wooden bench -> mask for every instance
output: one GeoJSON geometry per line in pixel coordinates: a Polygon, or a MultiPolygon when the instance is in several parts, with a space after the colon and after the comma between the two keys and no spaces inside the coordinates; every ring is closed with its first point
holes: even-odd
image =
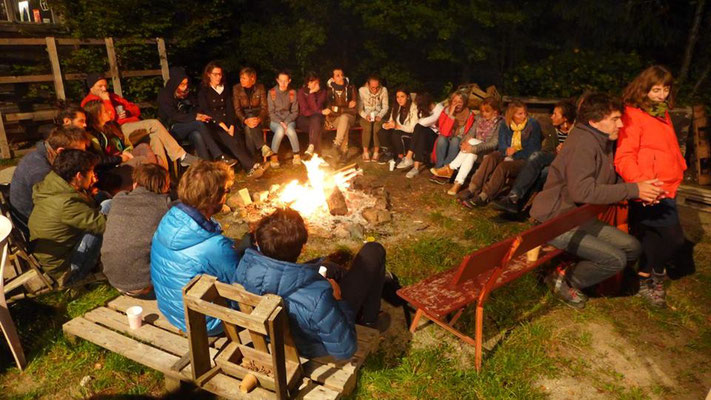
{"type": "Polygon", "coordinates": [[[415,284],[400,289],[397,294],[414,306],[417,310],[409,330],[414,333],[422,316],[426,317],[467,343],[475,346],[475,365],[478,372],[481,367],[483,320],[484,305],[491,291],[519,278],[526,273],[562,254],[562,251],[545,244],[550,240],[594,218],[606,210],[607,206],[595,205],[584,205],[525,231],[519,234],[476,251],[466,256],[458,267],[437,274],[415,284]],[[467,306],[476,302],[475,336],[474,340],[453,327],[467,306]],[[526,252],[542,245],[538,259],[534,262],[527,261],[526,252]]]}
{"type": "Polygon", "coordinates": [[[63,325],[64,335],[73,340],[78,337],[96,344],[164,374],[166,389],[170,391],[179,390],[181,382],[189,382],[207,391],[229,399],[255,398],[260,399],[284,398],[285,391],[295,398],[323,400],[340,398],[355,389],[358,370],[369,353],[377,348],[379,337],[377,330],[357,325],[358,349],[353,358],[344,362],[337,362],[330,358],[308,359],[297,355],[288,332],[287,316],[278,296],[256,296],[245,291],[238,285],[228,285],[216,281],[214,277],[204,275],[194,278],[184,289],[189,336],[175,327],[158,311],[157,302],[121,296],[63,325]],[[259,378],[259,386],[248,394],[240,393],[241,373],[245,372],[238,362],[242,357],[248,358],[258,365],[276,365],[270,377],[251,371],[259,378]],[[216,338],[205,335],[204,314],[219,314],[224,323],[226,336],[216,338]],[[129,328],[125,310],[136,305],[143,307],[143,326],[134,330],[129,328]],[[236,298],[243,312],[222,307],[227,298],[236,298]],[[286,371],[290,372],[291,380],[286,379],[286,371]]]}

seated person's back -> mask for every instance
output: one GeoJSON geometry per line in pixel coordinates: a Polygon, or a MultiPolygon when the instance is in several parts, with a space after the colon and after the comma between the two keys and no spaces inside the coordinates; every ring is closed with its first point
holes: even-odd
{"type": "MultiPolygon", "coordinates": [[[[234,174],[230,167],[223,163],[199,161],[192,165],[181,178],[178,188],[179,202],[169,210],[160,222],[152,241],[150,258],[151,262],[151,277],[159,309],[173,325],[186,331],[182,294],[182,289],[191,279],[200,274],[208,274],[225,283],[231,283],[239,259],[232,240],[222,235],[221,227],[211,217],[221,210],[234,178],[234,174]]],[[[213,318],[207,318],[208,334],[215,335],[222,332],[221,321],[213,318]]]]}
{"type": "Polygon", "coordinates": [[[112,286],[125,294],[139,296],[149,296],[152,291],[150,272],[150,250],[152,238],[161,220],[170,207],[170,198],[168,194],[170,182],[168,172],[157,164],[142,164],[133,171],[134,189],[129,192],[120,192],[112,199],[110,216],[107,221],[101,253],[103,271],[112,286]]]}

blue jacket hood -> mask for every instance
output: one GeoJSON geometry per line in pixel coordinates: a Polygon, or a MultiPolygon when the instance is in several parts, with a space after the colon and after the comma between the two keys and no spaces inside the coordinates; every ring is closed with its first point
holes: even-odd
{"type": "Polygon", "coordinates": [[[196,245],[205,241],[211,237],[221,234],[221,226],[214,220],[206,220],[197,210],[182,203],[177,203],[168,212],[171,218],[166,218],[159,226],[155,236],[155,239],[160,241],[162,245],[171,250],[182,250],[196,245]]]}

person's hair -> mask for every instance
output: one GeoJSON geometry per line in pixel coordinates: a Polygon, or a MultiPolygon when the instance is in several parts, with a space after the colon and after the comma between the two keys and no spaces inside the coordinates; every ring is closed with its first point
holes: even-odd
{"type": "Polygon", "coordinates": [[[375,73],[371,73],[368,77],[366,82],[368,83],[372,80],[378,81],[380,84],[380,79],[379,75],[375,73]]]}
{"type": "Polygon", "coordinates": [[[84,130],[80,128],[72,126],[62,126],[53,128],[46,140],[47,144],[53,149],[56,150],[60,148],[68,149],[77,147],[80,144],[88,144],[89,141],[84,130]]]}
{"type": "Polygon", "coordinates": [[[430,93],[424,92],[417,95],[415,99],[416,105],[417,105],[418,113],[419,118],[427,117],[431,115],[430,107],[434,101],[430,93]]]}
{"type": "Polygon", "coordinates": [[[52,165],[52,170],[63,179],[67,182],[71,182],[73,180],[77,173],[86,174],[96,166],[99,160],[98,156],[92,153],[84,151],[72,149],[66,149],[58,154],[52,165]]]}
{"type": "Polygon", "coordinates": [[[465,107],[467,107],[468,97],[468,93],[465,91],[459,90],[452,93],[449,98],[450,103],[450,105],[454,98],[455,97],[459,97],[463,102],[465,107]]]}
{"type": "MultiPolygon", "coordinates": [[[[412,102],[412,98],[409,93],[408,90],[402,87],[400,87],[395,90],[395,97],[397,97],[397,93],[401,92],[405,94],[406,98],[406,102],[405,106],[401,107],[397,101],[395,101],[395,112],[399,112],[402,108],[409,110],[410,107],[412,102]]],[[[397,118],[397,115],[393,115],[393,119],[397,118]]]]}
{"type": "Polygon", "coordinates": [[[554,108],[560,108],[562,116],[566,119],[569,124],[574,123],[576,118],[576,107],[572,100],[562,100],[555,104],[554,108]]]}
{"type": "Polygon", "coordinates": [[[499,98],[494,96],[484,98],[480,104],[479,107],[480,108],[485,105],[486,105],[490,106],[493,110],[501,114],[502,110],[502,107],[501,102],[499,98]]]}
{"type": "Polygon", "coordinates": [[[90,100],[85,104],[84,108],[87,119],[87,126],[96,130],[101,130],[101,127],[99,125],[99,116],[101,111],[104,106],[103,102],[100,100],[90,100]]]}
{"type": "Polygon", "coordinates": [[[307,87],[309,82],[315,81],[319,81],[320,84],[320,80],[319,75],[312,71],[310,71],[305,74],[304,83],[304,87],[307,87]]]}
{"type": "Polygon", "coordinates": [[[649,67],[643,71],[631,82],[627,86],[624,90],[622,98],[623,103],[634,107],[643,108],[649,106],[651,101],[647,96],[653,86],[658,85],[668,86],[670,90],[666,101],[670,107],[674,107],[674,79],[672,74],[666,67],[659,65],[655,65],[649,67]]]}
{"type": "Polygon", "coordinates": [[[57,125],[63,125],[64,118],[72,120],[76,118],[78,113],[82,113],[86,114],[83,108],[79,106],[73,105],[67,105],[69,106],[62,107],[59,111],[56,121],[57,125]]]}
{"type": "Polygon", "coordinates": [[[227,165],[220,162],[211,162],[200,160],[193,163],[183,175],[179,181],[178,190],[178,198],[185,204],[197,209],[202,212],[213,214],[219,211],[220,204],[222,197],[231,185],[234,179],[234,171],[227,165]]]}
{"type": "Polygon", "coordinates": [[[621,101],[617,98],[605,93],[592,93],[585,96],[585,97],[579,107],[577,118],[582,123],[587,124],[591,121],[597,123],[615,111],[623,112],[624,107],[621,101]]]}
{"type": "Polygon", "coordinates": [[[242,67],[244,68],[240,69],[239,76],[245,74],[249,76],[256,76],[256,74],[257,74],[255,69],[251,67],[242,67]]]}
{"type": "Polygon", "coordinates": [[[204,69],[202,77],[202,84],[206,87],[210,87],[210,73],[212,73],[213,69],[218,68],[222,69],[222,76],[219,84],[223,85],[225,82],[225,74],[224,69],[221,64],[216,61],[210,61],[204,69]]]}
{"type": "Polygon", "coordinates": [[[279,75],[285,75],[290,79],[292,78],[292,74],[290,70],[286,69],[283,69],[278,71],[276,77],[278,78],[279,75]]]}
{"type": "Polygon", "coordinates": [[[255,238],[260,250],[265,256],[282,261],[292,262],[296,262],[300,254],[303,247],[308,239],[308,233],[303,219],[298,212],[290,208],[278,209],[271,214],[261,219],[258,223],[255,232],[255,238]]]}
{"type": "Polygon", "coordinates": [[[508,104],[505,114],[505,121],[507,126],[510,126],[513,119],[513,115],[515,114],[516,110],[522,108],[527,112],[527,107],[525,103],[518,99],[512,99],[508,104]]]}
{"type": "Polygon", "coordinates": [[[134,183],[145,188],[154,193],[160,194],[165,193],[170,181],[168,171],[156,164],[148,163],[150,164],[142,164],[134,169],[132,176],[134,183]]]}
{"type": "Polygon", "coordinates": [[[345,76],[345,72],[344,69],[340,66],[333,66],[335,67],[331,68],[332,75],[333,77],[333,73],[337,70],[338,70],[344,73],[345,76]]]}

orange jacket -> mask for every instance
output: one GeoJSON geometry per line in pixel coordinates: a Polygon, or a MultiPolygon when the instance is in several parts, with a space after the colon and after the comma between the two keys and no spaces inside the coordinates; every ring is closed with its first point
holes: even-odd
{"type": "Polygon", "coordinates": [[[653,117],[646,112],[638,108],[626,106],[622,121],[624,126],[619,133],[615,158],[615,166],[617,171],[626,182],[638,182],[657,178],[663,182],[663,189],[668,192],[667,197],[675,198],[678,187],[683,179],[683,172],[687,168],[686,163],[681,153],[676,134],[668,113],[666,113],[664,120],[653,117]]]}
{"type": "Polygon", "coordinates": [[[106,110],[110,113],[111,119],[121,125],[125,123],[140,121],[140,109],[137,105],[114,93],[109,93],[109,100],[103,100],[99,97],[89,92],[86,97],[82,100],[81,105],[83,108],[87,102],[94,100],[98,100],[103,102],[106,110]],[[126,118],[119,119],[115,109],[116,105],[122,105],[127,114],[126,118]]]}

